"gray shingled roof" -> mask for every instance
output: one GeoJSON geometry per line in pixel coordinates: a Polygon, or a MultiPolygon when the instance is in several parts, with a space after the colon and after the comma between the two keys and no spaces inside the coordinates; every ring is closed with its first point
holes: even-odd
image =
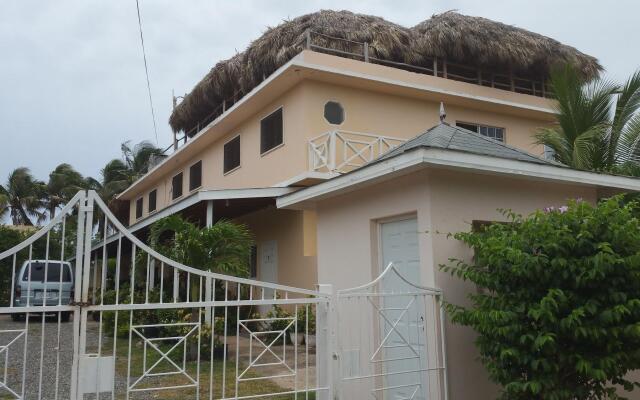
{"type": "Polygon", "coordinates": [[[564,167],[566,165],[553,161],[542,158],[471,131],[459,127],[455,127],[445,123],[441,123],[431,128],[424,133],[408,141],[380,157],[371,163],[374,163],[394,157],[417,148],[435,148],[459,151],[500,158],[564,167]]]}

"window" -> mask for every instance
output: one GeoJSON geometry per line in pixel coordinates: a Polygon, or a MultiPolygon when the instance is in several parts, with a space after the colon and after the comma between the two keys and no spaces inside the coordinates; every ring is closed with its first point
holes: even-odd
{"type": "Polygon", "coordinates": [[[189,190],[192,191],[195,189],[200,187],[202,182],[202,161],[198,161],[198,162],[194,164],[190,167],[189,176],[189,190]]]}
{"type": "Polygon", "coordinates": [[[251,247],[250,264],[250,277],[252,278],[256,278],[257,276],[257,248],[255,245],[251,247]]]}
{"type": "Polygon", "coordinates": [[[482,135],[501,142],[505,142],[504,128],[495,127],[476,124],[471,123],[457,122],[455,126],[465,129],[478,133],[482,135]]]}
{"type": "Polygon", "coordinates": [[[282,107],[260,121],[261,122],[261,139],[260,150],[262,154],[282,144],[283,142],[283,122],[282,107]]]}
{"type": "Polygon", "coordinates": [[[149,193],[148,198],[148,212],[150,213],[156,210],[157,190],[155,189],[149,193]]]}
{"type": "Polygon", "coordinates": [[[236,136],[224,145],[224,149],[223,172],[226,173],[231,171],[235,169],[240,166],[240,136],[236,136]]]}
{"type": "Polygon", "coordinates": [[[344,122],[344,110],[341,104],[334,101],[330,101],[325,104],[324,109],[324,116],[327,121],[332,124],[339,125],[344,122]]]}
{"type": "Polygon", "coordinates": [[[142,217],[143,211],[143,198],[141,197],[136,200],[135,211],[135,215],[136,219],[138,219],[142,217]]]}
{"type": "Polygon", "coordinates": [[[48,263],[42,262],[31,262],[24,271],[22,278],[23,281],[29,281],[29,277],[32,282],[44,282],[46,272],[46,282],[60,282],[61,278],[63,282],[71,282],[71,273],[69,264],[65,263],[61,265],[61,262],[53,262],[49,261],[48,263]],[[62,277],[60,276],[62,269],[62,277]]]}
{"type": "Polygon", "coordinates": [[[182,182],[183,178],[183,174],[181,171],[179,174],[175,175],[172,179],[172,199],[174,200],[182,196],[183,188],[183,184],[182,182]]]}

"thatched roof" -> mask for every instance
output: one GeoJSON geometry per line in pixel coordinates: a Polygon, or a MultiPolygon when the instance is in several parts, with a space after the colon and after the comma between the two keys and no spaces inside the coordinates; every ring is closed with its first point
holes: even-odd
{"type": "Polygon", "coordinates": [[[507,72],[510,68],[517,72],[524,72],[530,75],[537,74],[545,77],[554,65],[562,63],[574,63],[587,79],[595,77],[602,69],[596,58],[585,54],[570,46],[565,45],[551,38],[530,31],[480,17],[465,16],[453,11],[448,11],[421,22],[412,28],[415,39],[413,47],[414,56],[420,58],[418,63],[430,66],[431,58],[435,56],[479,67],[497,68],[507,72]]]}
{"type": "Polygon", "coordinates": [[[409,29],[377,17],[342,11],[323,10],[293,19],[269,29],[243,52],[215,65],[175,109],[170,118],[169,123],[174,131],[187,131],[211,117],[211,113],[219,107],[223,100],[247,93],[301,51],[305,46],[307,30],[320,34],[314,36],[313,43],[321,47],[362,54],[362,43],[368,42],[371,57],[381,60],[431,67],[431,58],[435,56],[474,66],[496,68],[500,70],[513,69],[530,73],[546,75],[553,64],[564,62],[574,63],[588,78],[597,75],[601,68],[596,59],[544,36],[483,18],[466,16],[453,12],[447,12],[433,17],[409,29]],[[334,40],[320,35],[325,35],[350,41],[334,40]]]}
{"type": "Polygon", "coordinates": [[[182,130],[186,131],[190,129],[209,115],[226,99],[232,98],[236,92],[240,89],[239,85],[241,77],[244,72],[243,64],[244,60],[244,53],[239,53],[229,59],[218,62],[196,86],[191,91],[176,108],[170,116],[169,123],[174,131],[182,130]]]}
{"type": "Polygon", "coordinates": [[[410,53],[411,34],[409,29],[385,20],[379,17],[357,14],[347,11],[322,10],[318,12],[305,15],[283,23],[273,28],[269,28],[261,37],[251,43],[245,54],[246,72],[242,88],[246,91],[252,88],[301,51],[305,43],[307,30],[336,38],[349,40],[358,43],[351,43],[319,36],[314,36],[314,44],[323,47],[355,53],[362,53],[362,43],[369,42],[372,57],[401,62],[405,61],[406,54],[410,53]]]}

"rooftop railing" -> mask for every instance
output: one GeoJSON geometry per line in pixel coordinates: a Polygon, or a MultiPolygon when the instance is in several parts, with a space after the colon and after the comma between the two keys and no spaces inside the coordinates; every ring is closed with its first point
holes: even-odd
{"type": "Polygon", "coordinates": [[[309,159],[309,170],[314,172],[345,173],[372,161],[405,142],[405,139],[386,136],[340,130],[334,130],[310,139],[308,143],[309,159]]]}
{"type": "MultiPolygon", "coordinates": [[[[429,67],[415,65],[376,58],[376,47],[366,42],[359,42],[336,37],[308,30],[303,40],[296,45],[302,51],[306,49],[314,51],[363,61],[367,63],[372,63],[438,77],[540,97],[552,97],[553,93],[547,82],[543,79],[538,80],[516,76],[513,72],[503,73],[451,62],[437,57],[432,58],[429,67]],[[331,45],[335,47],[327,47],[331,45]]],[[[223,114],[246,94],[241,88],[230,97],[224,100],[209,114],[180,136],[174,132],[174,142],[164,150],[163,154],[169,154],[185,144],[193,137],[223,114]]]]}

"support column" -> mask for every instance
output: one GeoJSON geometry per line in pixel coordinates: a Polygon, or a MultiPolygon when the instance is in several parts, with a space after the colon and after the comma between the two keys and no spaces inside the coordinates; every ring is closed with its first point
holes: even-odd
{"type": "MultiPolygon", "coordinates": [[[[207,228],[210,228],[213,224],[213,200],[207,200],[206,211],[206,219],[205,223],[207,228]]],[[[205,282],[206,282],[205,293],[205,301],[213,301],[213,293],[215,293],[215,289],[212,285],[210,278],[207,278],[205,282]]],[[[213,326],[212,321],[212,312],[213,308],[209,306],[210,307],[205,307],[205,323],[213,326]]]]}
{"type": "Polygon", "coordinates": [[[332,284],[318,284],[318,291],[329,296],[329,302],[317,303],[316,314],[316,380],[318,388],[329,388],[326,390],[321,390],[316,393],[319,400],[330,400],[336,398],[336,387],[339,377],[339,369],[336,342],[336,337],[337,319],[335,303],[336,296],[332,284]]]}
{"type": "Polygon", "coordinates": [[[212,226],[213,224],[213,200],[208,200],[207,202],[206,215],[206,227],[208,228],[212,226]]]}

